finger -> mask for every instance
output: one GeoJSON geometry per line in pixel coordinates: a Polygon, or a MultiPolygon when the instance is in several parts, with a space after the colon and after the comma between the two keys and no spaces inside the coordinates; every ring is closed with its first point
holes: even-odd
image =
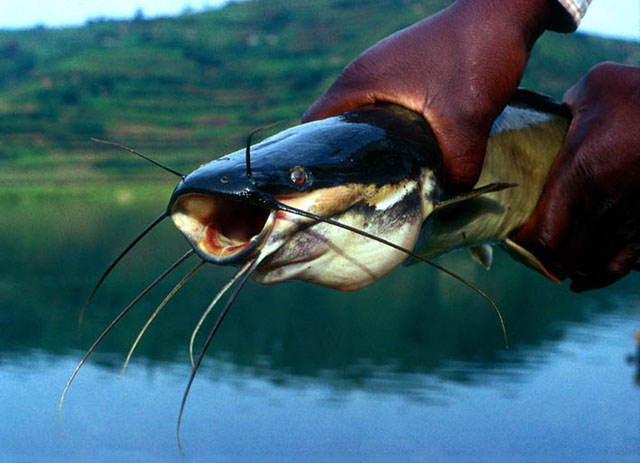
{"type": "MultiPolygon", "coordinates": [[[[548,175],[544,188],[532,215],[526,224],[514,235],[514,240],[536,255],[547,267],[561,279],[567,277],[567,269],[572,267],[571,256],[567,251],[568,247],[574,248],[579,244],[565,242],[572,226],[584,221],[583,212],[578,206],[585,193],[585,183],[590,170],[581,163],[580,153],[586,139],[593,135],[590,125],[581,123],[581,116],[577,115],[573,119],[564,144],[557,156],[548,175]]],[[[579,236],[585,235],[582,231],[579,236]]]]}
{"type": "Polygon", "coordinates": [[[357,59],[345,68],[337,78],[318,100],[317,99],[304,114],[302,118],[303,123],[326,118],[347,111],[353,110],[361,106],[374,103],[377,86],[375,78],[370,76],[365,65],[361,65],[358,59],[357,59]]]}
{"type": "Polygon", "coordinates": [[[572,280],[570,287],[571,291],[576,292],[581,292],[587,290],[600,288],[613,283],[626,275],[632,270],[638,268],[638,259],[640,256],[640,245],[636,244],[631,244],[624,247],[613,256],[606,265],[593,265],[591,270],[587,270],[577,271],[571,276],[572,280]]]}
{"type": "Polygon", "coordinates": [[[570,189],[562,177],[558,178],[551,176],[546,184],[541,197],[531,217],[524,227],[515,234],[514,240],[536,255],[550,270],[560,278],[566,277],[565,266],[561,262],[559,252],[562,247],[564,239],[570,227],[574,201],[571,200],[572,196],[570,189]]]}
{"type": "Polygon", "coordinates": [[[478,129],[468,130],[458,125],[449,127],[444,130],[440,127],[434,131],[442,152],[444,172],[443,180],[446,187],[456,190],[464,190],[472,188],[479,178],[486,150],[487,134],[478,133],[478,129]]]}
{"type": "Polygon", "coordinates": [[[317,100],[307,110],[302,117],[301,122],[305,123],[333,116],[343,112],[349,111],[368,104],[374,103],[374,99],[361,92],[357,92],[345,91],[341,89],[335,89],[332,87],[317,100]]]}

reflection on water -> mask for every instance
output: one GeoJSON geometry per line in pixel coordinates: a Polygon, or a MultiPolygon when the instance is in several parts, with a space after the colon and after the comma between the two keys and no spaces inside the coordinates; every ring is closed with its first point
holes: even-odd
{"type": "MultiPolygon", "coordinates": [[[[485,301],[446,276],[420,265],[399,269],[373,286],[354,293],[342,293],[295,282],[269,287],[248,284],[218,334],[198,376],[185,415],[183,435],[190,457],[287,458],[406,459],[504,459],[534,455],[562,460],[612,454],[634,459],[640,452],[640,391],[633,386],[635,370],[624,358],[635,353],[633,334],[640,326],[640,291],[636,274],[606,290],[576,296],[511,261],[500,252],[490,273],[473,264],[464,252],[440,260],[478,284],[497,300],[507,324],[512,349],[504,350],[498,319],[485,301]]],[[[163,209],[170,187],[140,191],[117,189],[59,199],[43,196],[11,197],[2,201],[3,217],[0,221],[0,379],[4,392],[0,410],[15,425],[1,430],[0,447],[4,454],[38,460],[45,455],[81,459],[91,457],[125,459],[178,458],[174,437],[177,410],[188,375],[187,344],[192,328],[213,295],[233,271],[208,265],[168,304],[143,339],[123,380],[117,380],[118,370],[131,343],[148,316],[181,275],[155,289],[106,339],[70,390],[63,415],[66,439],[60,440],[54,428],[57,398],[84,349],[135,294],[188,248],[185,241],[168,222],[152,233],[109,279],[89,309],[82,330],[77,330],[77,314],[94,282],[118,251],[163,209]]],[[[180,270],[184,275],[195,261],[180,270]]]]}

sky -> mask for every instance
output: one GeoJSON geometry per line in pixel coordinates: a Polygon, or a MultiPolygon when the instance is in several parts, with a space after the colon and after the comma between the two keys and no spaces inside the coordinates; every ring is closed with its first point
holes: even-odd
{"type": "MultiPolygon", "coordinates": [[[[89,19],[101,17],[122,19],[132,17],[139,8],[147,18],[179,14],[187,8],[197,11],[206,8],[220,6],[230,0],[0,0],[0,29],[28,28],[38,25],[57,27],[81,25],[89,19]]],[[[580,28],[583,32],[596,34],[608,37],[640,40],[640,0],[593,0],[580,28]]]]}

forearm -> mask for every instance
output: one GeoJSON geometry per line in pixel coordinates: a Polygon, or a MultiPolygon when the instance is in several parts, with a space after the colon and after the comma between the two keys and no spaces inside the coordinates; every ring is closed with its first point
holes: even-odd
{"type": "Polygon", "coordinates": [[[476,30],[468,35],[482,37],[493,34],[502,35],[506,33],[520,36],[522,41],[532,47],[536,40],[548,27],[557,6],[556,0],[457,0],[451,7],[440,12],[446,14],[447,10],[465,24],[474,26],[476,30]]]}

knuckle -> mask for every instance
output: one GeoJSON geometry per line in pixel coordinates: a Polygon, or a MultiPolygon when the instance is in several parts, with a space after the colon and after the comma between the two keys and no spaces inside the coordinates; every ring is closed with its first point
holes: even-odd
{"type": "Polygon", "coordinates": [[[611,259],[606,266],[607,272],[616,277],[616,279],[626,275],[634,266],[640,256],[640,246],[634,244],[627,246],[611,259]]]}
{"type": "Polygon", "coordinates": [[[610,61],[606,61],[597,64],[590,69],[588,73],[589,76],[594,79],[600,79],[608,77],[609,73],[615,72],[619,69],[621,65],[610,61]]]}

